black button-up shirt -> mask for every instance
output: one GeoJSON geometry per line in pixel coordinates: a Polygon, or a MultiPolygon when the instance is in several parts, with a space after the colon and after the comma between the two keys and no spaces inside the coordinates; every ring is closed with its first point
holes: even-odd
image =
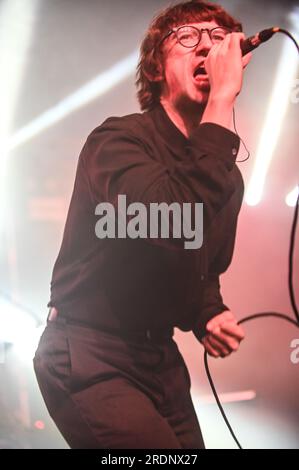
{"type": "Polygon", "coordinates": [[[122,328],[135,330],[154,327],[163,328],[175,325],[185,331],[192,330],[199,339],[204,333],[207,320],[227,309],[220,294],[219,277],[229,266],[233,251],[237,220],[243,196],[243,180],[235,162],[239,146],[239,138],[230,130],[212,123],[204,123],[187,139],[169,118],[161,105],[148,112],[120,117],[111,117],[90,134],[79,157],[75,182],[60,251],[54,267],[51,285],[51,299],[48,305],[57,307],[61,315],[96,327],[114,329],[122,328]],[[179,239],[98,239],[94,229],[98,218],[95,214],[96,205],[101,202],[110,202],[116,206],[119,193],[127,196],[127,203],[140,202],[147,206],[151,203],[189,203],[202,202],[204,211],[203,236],[203,246],[197,250],[185,249],[179,239]]]}

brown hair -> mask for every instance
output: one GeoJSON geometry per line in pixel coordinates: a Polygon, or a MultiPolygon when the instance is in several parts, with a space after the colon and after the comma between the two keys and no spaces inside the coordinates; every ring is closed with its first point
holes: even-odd
{"type": "Polygon", "coordinates": [[[221,6],[203,1],[194,0],[168,7],[154,17],[142,42],[140,49],[140,57],[137,69],[136,77],[137,95],[141,110],[146,111],[151,109],[160,102],[161,86],[161,82],[154,79],[156,75],[163,70],[163,52],[160,46],[160,41],[173,27],[192,22],[215,21],[221,26],[225,26],[235,31],[242,31],[242,24],[228,14],[221,6]]]}

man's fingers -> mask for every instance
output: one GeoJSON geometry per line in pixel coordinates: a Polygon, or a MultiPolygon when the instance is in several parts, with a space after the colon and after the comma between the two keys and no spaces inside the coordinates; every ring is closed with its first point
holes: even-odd
{"type": "Polygon", "coordinates": [[[238,349],[239,345],[239,341],[234,337],[229,334],[224,333],[220,327],[216,327],[210,334],[211,336],[219,341],[224,345],[230,349],[230,350],[235,351],[238,349]]]}
{"type": "Polygon", "coordinates": [[[222,358],[226,357],[226,356],[230,355],[233,350],[231,349],[226,345],[226,346],[222,343],[210,335],[206,336],[202,342],[209,355],[210,355],[216,358],[220,356],[222,358]]]}
{"type": "Polygon", "coordinates": [[[238,350],[240,343],[244,338],[245,336],[244,332],[241,326],[237,324],[237,320],[231,311],[227,310],[216,316],[209,321],[206,326],[206,329],[208,333],[206,337],[209,342],[210,346],[219,353],[223,357],[229,354],[234,351],[238,350]]]}
{"type": "MultiPolygon", "coordinates": [[[[230,44],[231,47],[233,47],[237,48],[238,46],[241,47],[241,41],[246,39],[244,33],[233,33],[229,36],[232,36],[230,44]]],[[[252,57],[252,53],[250,52],[243,56],[242,59],[242,63],[244,69],[248,64],[250,61],[252,57]]]]}
{"type": "Polygon", "coordinates": [[[207,331],[211,332],[214,328],[227,321],[236,321],[234,316],[232,312],[228,310],[227,310],[216,316],[209,321],[206,326],[207,331]]]}
{"type": "Polygon", "coordinates": [[[235,338],[240,341],[241,341],[244,339],[245,335],[243,328],[239,325],[234,322],[226,322],[220,325],[220,327],[221,331],[235,338]]]}
{"type": "Polygon", "coordinates": [[[232,351],[228,346],[217,339],[210,334],[207,339],[207,340],[209,343],[213,348],[215,350],[219,353],[219,355],[223,357],[226,355],[230,354],[232,351]]]}
{"type": "Polygon", "coordinates": [[[245,39],[245,37],[244,33],[238,32],[233,32],[227,36],[231,37],[230,38],[229,47],[231,49],[238,49],[240,46],[240,42],[245,39]]]}
{"type": "Polygon", "coordinates": [[[219,357],[219,353],[211,346],[206,336],[205,338],[203,338],[202,342],[205,348],[209,355],[210,355],[216,358],[219,357]]]}
{"type": "Polygon", "coordinates": [[[245,68],[247,66],[250,61],[252,57],[252,53],[251,52],[247,53],[244,57],[243,55],[242,60],[243,68],[245,68]]]}

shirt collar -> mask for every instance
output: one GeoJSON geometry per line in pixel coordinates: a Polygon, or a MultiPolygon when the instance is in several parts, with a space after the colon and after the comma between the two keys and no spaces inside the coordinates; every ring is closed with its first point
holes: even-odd
{"type": "Polygon", "coordinates": [[[162,138],[167,139],[167,144],[176,149],[176,152],[180,148],[185,148],[188,143],[188,139],[178,128],[169,117],[162,105],[160,103],[151,111],[153,118],[154,122],[158,132],[161,134],[162,138]]]}

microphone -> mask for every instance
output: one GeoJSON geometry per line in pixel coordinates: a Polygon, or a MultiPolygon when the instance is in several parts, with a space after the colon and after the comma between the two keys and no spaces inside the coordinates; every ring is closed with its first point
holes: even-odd
{"type": "Polygon", "coordinates": [[[280,31],[280,27],[271,27],[271,28],[263,30],[255,35],[245,39],[241,41],[240,45],[242,53],[242,56],[253,50],[258,47],[261,43],[265,42],[271,38],[275,33],[280,31]]]}

